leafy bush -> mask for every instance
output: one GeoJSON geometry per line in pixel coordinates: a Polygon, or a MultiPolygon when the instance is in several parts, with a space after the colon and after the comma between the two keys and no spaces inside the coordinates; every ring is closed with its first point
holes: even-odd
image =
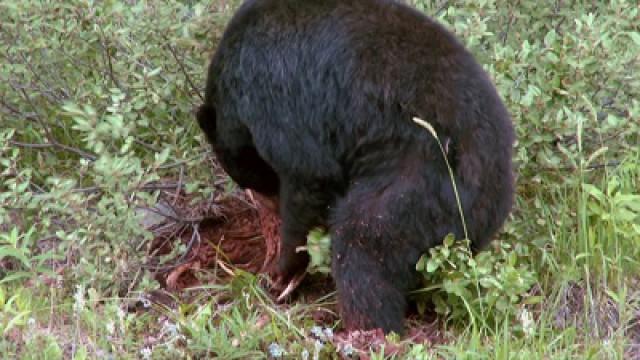
{"type": "MultiPolygon", "coordinates": [[[[119,1],[100,3],[75,1],[52,4],[33,1],[17,1],[0,4],[3,27],[0,44],[5,69],[0,75],[0,108],[3,123],[0,129],[0,162],[3,166],[0,187],[0,224],[11,225],[21,238],[28,235],[39,241],[47,239],[57,254],[62,254],[68,261],[64,275],[108,292],[120,293],[131,288],[130,283],[139,281],[141,265],[145,262],[145,245],[150,236],[140,225],[141,214],[137,209],[155,203],[159,190],[182,185],[189,189],[198,189],[202,183],[190,178],[180,184],[162,180],[178,172],[201,167],[202,153],[195,145],[198,132],[192,117],[192,108],[199,100],[202,66],[206,62],[201,50],[212,45],[205,37],[208,29],[203,22],[206,8],[201,5],[188,6],[177,3],[155,3],[133,2],[131,6],[119,1]]],[[[190,171],[195,177],[209,173],[190,171]]]]}
{"type": "Polygon", "coordinates": [[[317,229],[314,229],[308,235],[306,249],[310,256],[309,272],[314,273],[330,274],[331,271],[330,266],[330,236],[322,231],[317,229]]]}
{"type": "MultiPolygon", "coordinates": [[[[197,199],[213,197],[212,174],[204,140],[192,118],[193,107],[199,103],[207,59],[239,0],[227,1],[61,1],[9,0],[0,2],[0,230],[0,348],[4,358],[44,356],[85,358],[207,356],[214,345],[223,354],[263,355],[274,341],[293,354],[306,336],[295,324],[308,322],[311,305],[285,310],[260,301],[254,282],[238,279],[242,291],[224,286],[205,292],[189,309],[178,316],[167,310],[145,316],[122,312],[133,291],[158,287],[146,273],[149,234],[140,225],[144,207],[153,206],[162,191],[186,190],[197,199]],[[217,296],[237,299],[226,307],[219,306],[217,296]],[[259,332],[254,325],[266,317],[270,325],[259,332]],[[248,301],[259,305],[251,308],[241,305],[250,289],[248,301]],[[157,333],[157,346],[147,344],[157,333]]],[[[563,2],[476,0],[412,0],[417,6],[439,19],[458,34],[490,72],[517,125],[518,196],[515,211],[492,249],[471,259],[465,244],[448,240],[423,258],[417,267],[424,274],[427,297],[457,325],[467,318],[476,324],[505,323],[527,303],[544,301],[536,313],[536,337],[519,336],[509,325],[487,338],[475,332],[455,333],[457,341],[444,350],[415,346],[413,358],[515,358],[524,353],[536,358],[553,358],[624,357],[633,337],[640,252],[639,240],[640,136],[640,11],[636,1],[614,0],[606,3],[582,0],[563,2]],[[593,342],[589,336],[600,313],[597,298],[615,302],[616,329],[605,341],[593,342]],[[586,290],[577,311],[562,305],[568,283],[586,290]],[[567,313],[586,320],[557,331],[554,320],[567,313]],[[528,295],[526,289],[538,281],[536,297],[528,295]]],[[[328,272],[328,238],[313,232],[309,246],[315,271],[328,272]]]]}
{"type": "Polygon", "coordinates": [[[457,241],[449,234],[444,240],[443,244],[432,249],[420,259],[416,265],[416,270],[423,275],[424,288],[415,293],[426,294],[419,303],[421,311],[432,302],[437,313],[446,315],[453,321],[480,320],[483,324],[494,324],[514,315],[514,307],[538,280],[527,262],[528,248],[522,244],[516,244],[514,250],[509,243],[499,242],[493,252],[482,252],[474,257],[470,250],[468,241],[457,241]]]}

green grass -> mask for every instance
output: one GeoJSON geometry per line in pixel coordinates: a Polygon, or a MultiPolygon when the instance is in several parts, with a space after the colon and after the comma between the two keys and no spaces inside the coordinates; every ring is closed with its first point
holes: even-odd
{"type": "MultiPolygon", "coordinates": [[[[193,119],[193,108],[198,105],[208,59],[238,1],[70,1],[48,3],[12,0],[0,2],[0,167],[0,358],[17,359],[264,358],[282,353],[282,358],[333,358],[356,350],[358,339],[345,339],[338,321],[316,322],[318,315],[335,320],[335,295],[328,289],[287,304],[275,304],[263,287],[264,279],[233,268],[234,277],[221,277],[209,268],[197,273],[203,285],[173,294],[163,293],[153,274],[155,267],[169,266],[187,250],[185,245],[177,246],[170,255],[157,256],[149,243],[154,235],[139,225],[149,215],[139,210],[161,202],[176,203],[177,188],[184,192],[173,221],[188,230],[203,213],[214,211],[221,197],[234,191],[231,182],[213,168],[205,141],[193,119]]],[[[433,342],[389,336],[383,349],[373,343],[371,359],[625,359],[640,356],[640,285],[640,77],[640,11],[634,1],[613,1],[606,4],[583,0],[542,4],[536,1],[414,1],[416,5],[454,30],[487,68],[513,116],[517,131],[518,194],[514,211],[491,250],[471,260],[460,243],[450,242],[426,255],[419,267],[427,280],[418,298],[422,310],[437,310],[436,323],[411,323],[429,333],[433,342]]],[[[313,233],[313,265],[320,272],[326,272],[327,237],[313,233]]]]}

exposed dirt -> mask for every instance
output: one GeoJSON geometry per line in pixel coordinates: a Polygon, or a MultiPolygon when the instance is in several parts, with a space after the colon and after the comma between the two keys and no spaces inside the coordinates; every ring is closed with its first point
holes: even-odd
{"type": "MultiPolygon", "coordinates": [[[[200,284],[196,273],[203,270],[213,271],[222,277],[232,274],[235,268],[258,274],[274,275],[273,268],[279,254],[279,228],[281,222],[277,212],[277,199],[267,199],[255,193],[245,192],[217,199],[208,204],[190,205],[187,199],[176,200],[170,217],[165,214],[166,221],[156,225],[154,232],[156,236],[151,245],[153,255],[168,255],[175,249],[171,247],[181,243],[188,248],[186,253],[173,255],[176,259],[168,265],[158,265],[155,278],[171,293],[200,284]]],[[[409,317],[407,334],[402,342],[389,342],[381,331],[337,331],[331,339],[325,339],[341,350],[341,357],[350,352],[365,360],[370,349],[379,349],[384,346],[386,355],[398,353],[406,342],[433,344],[445,342],[445,337],[435,316],[423,316],[417,319],[415,314],[409,317]]],[[[332,328],[338,320],[335,302],[325,300],[325,296],[335,290],[332,280],[328,277],[317,274],[306,277],[296,292],[295,302],[323,305],[310,308],[308,315],[317,325],[332,328]]],[[[170,303],[172,297],[164,295],[170,303]]],[[[283,304],[283,310],[289,305],[283,304]]]]}
{"type": "Polygon", "coordinates": [[[219,199],[214,206],[210,206],[198,220],[191,222],[169,217],[172,226],[158,227],[155,238],[151,245],[151,252],[156,255],[166,255],[172,251],[172,244],[178,244],[175,240],[179,238],[189,251],[172,265],[161,267],[156,273],[156,279],[169,290],[180,290],[197,284],[195,273],[201,269],[213,269],[222,275],[231,273],[236,268],[257,274],[262,273],[271,275],[273,266],[279,254],[279,232],[280,220],[274,205],[276,201],[248,192],[219,199]]]}
{"type": "Polygon", "coordinates": [[[351,359],[356,355],[359,360],[370,360],[370,350],[380,351],[384,349],[384,353],[385,357],[391,357],[401,355],[406,351],[408,344],[423,344],[430,346],[447,343],[448,339],[443,330],[444,326],[437,318],[434,313],[430,313],[419,319],[415,316],[410,316],[407,320],[407,332],[404,338],[398,341],[393,341],[387,338],[380,329],[365,331],[344,331],[336,333],[332,340],[333,344],[338,348],[341,359],[351,359]]]}

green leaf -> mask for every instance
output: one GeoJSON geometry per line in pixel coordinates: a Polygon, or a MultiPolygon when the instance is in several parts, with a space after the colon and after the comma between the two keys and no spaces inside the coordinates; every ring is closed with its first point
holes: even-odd
{"type": "Polygon", "coordinates": [[[427,261],[427,259],[426,255],[422,255],[416,264],[416,271],[420,272],[424,270],[425,270],[425,265],[427,261]]]}
{"type": "Polygon", "coordinates": [[[636,45],[640,46],[640,32],[628,32],[629,37],[631,38],[636,45]]]}
{"type": "Polygon", "coordinates": [[[582,184],[583,191],[597,199],[600,203],[606,203],[606,195],[598,188],[590,184],[582,184]]]}
{"type": "Polygon", "coordinates": [[[437,259],[433,259],[433,258],[427,262],[427,266],[426,269],[427,273],[432,273],[436,271],[439,267],[441,265],[441,261],[437,259]]]}
{"type": "Polygon", "coordinates": [[[24,323],[23,319],[28,316],[31,312],[29,311],[23,311],[14,315],[7,323],[4,328],[3,333],[6,336],[11,329],[13,329],[13,327],[24,323]]]}
{"type": "Polygon", "coordinates": [[[33,274],[29,272],[19,271],[17,271],[5,276],[0,280],[0,284],[13,282],[19,280],[27,279],[33,277],[33,274]]]}
{"type": "Polygon", "coordinates": [[[528,305],[533,305],[542,303],[545,299],[545,297],[543,296],[527,296],[522,302],[523,304],[528,305]]]}
{"type": "Polygon", "coordinates": [[[5,257],[10,257],[15,259],[21,262],[25,268],[29,269],[31,265],[30,260],[23,253],[23,252],[18,249],[6,246],[7,247],[1,247],[0,250],[0,259],[7,258],[5,257]]]}
{"type": "Polygon", "coordinates": [[[452,247],[455,241],[455,236],[451,233],[450,233],[444,238],[443,245],[446,247],[452,247]]]}
{"type": "Polygon", "coordinates": [[[544,45],[549,48],[552,47],[557,37],[557,33],[553,29],[550,31],[548,31],[544,38],[544,45]]]}
{"type": "Polygon", "coordinates": [[[155,76],[160,73],[162,69],[161,67],[158,67],[154,69],[147,73],[147,78],[150,78],[155,76]]]}

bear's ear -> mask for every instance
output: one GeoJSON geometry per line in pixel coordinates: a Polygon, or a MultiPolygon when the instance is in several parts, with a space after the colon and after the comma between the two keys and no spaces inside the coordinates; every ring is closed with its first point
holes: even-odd
{"type": "Polygon", "coordinates": [[[208,104],[204,104],[199,107],[196,115],[199,126],[211,141],[215,140],[216,128],[216,110],[214,106],[208,104]]]}

